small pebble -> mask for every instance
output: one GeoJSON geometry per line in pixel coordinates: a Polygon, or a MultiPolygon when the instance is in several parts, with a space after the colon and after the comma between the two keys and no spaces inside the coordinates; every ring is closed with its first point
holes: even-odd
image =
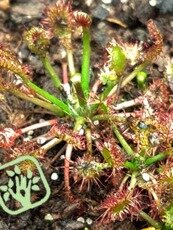
{"type": "Polygon", "coordinates": [[[148,182],[150,179],[150,175],[147,173],[142,173],[142,177],[144,181],[148,182]]]}
{"type": "Polygon", "coordinates": [[[78,219],[77,217],[77,221],[84,223],[85,223],[85,219],[83,217],[79,217],[78,219]]]}
{"type": "Polygon", "coordinates": [[[86,221],[87,224],[90,225],[94,222],[93,221],[91,218],[87,218],[86,221]]]}
{"type": "Polygon", "coordinates": [[[35,131],[31,130],[26,133],[30,136],[32,136],[34,132],[35,131]]]}
{"type": "Polygon", "coordinates": [[[66,223],[66,229],[76,230],[81,229],[85,228],[84,227],[84,223],[77,221],[70,221],[66,223]]]}
{"type": "Polygon", "coordinates": [[[39,119],[39,123],[41,123],[45,121],[45,119],[39,119]]]}
{"type": "Polygon", "coordinates": [[[28,141],[32,140],[32,136],[28,136],[25,138],[23,138],[24,142],[28,142],[28,141]]]}
{"type": "Polygon", "coordinates": [[[102,22],[98,23],[98,27],[97,25],[98,29],[104,29],[105,25],[105,22],[102,22]]]}
{"type": "Polygon", "coordinates": [[[150,5],[154,7],[155,5],[156,7],[157,1],[158,0],[150,0],[149,3],[150,5]]]}
{"type": "Polygon", "coordinates": [[[55,172],[51,174],[51,179],[53,180],[57,180],[59,177],[57,173],[55,172]]]}
{"type": "Polygon", "coordinates": [[[142,121],[141,120],[138,124],[138,126],[140,129],[144,129],[144,130],[148,128],[148,125],[146,124],[142,121]]]}
{"type": "Polygon", "coordinates": [[[14,76],[16,77],[13,81],[13,83],[17,86],[23,83],[22,79],[17,75],[14,76]]]}
{"type": "Polygon", "coordinates": [[[97,120],[96,119],[93,123],[95,124],[93,125],[99,125],[99,121],[97,120]]]}
{"type": "Polygon", "coordinates": [[[50,214],[45,214],[47,215],[43,218],[46,220],[49,220],[50,221],[54,220],[53,216],[49,213],[50,214]]]}
{"type": "Polygon", "coordinates": [[[84,129],[82,127],[79,131],[79,135],[84,135],[84,129]]]}
{"type": "Polygon", "coordinates": [[[103,0],[101,1],[105,4],[109,4],[113,1],[111,0],[103,0]]]}
{"type": "Polygon", "coordinates": [[[45,143],[47,139],[44,137],[38,137],[37,139],[37,143],[41,145],[45,143]]]}
{"type": "Polygon", "coordinates": [[[119,0],[121,1],[121,3],[125,4],[129,1],[127,0],[119,0]]]}
{"type": "Polygon", "coordinates": [[[91,6],[91,4],[95,1],[91,0],[86,0],[86,4],[87,6],[91,6]]]}
{"type": "Polygon", "coordinates": [[[64,90],[68,96],[69,95],[71,94],[71,88],[69,84],[70,83],[66,83],[62,85],[64,89],[64,90]]]}
{"type": "Polygon", "coordinates": [[[18,53],[19,58],[23,60],[24,58],[26,60],[30,54],[29,49],[27,49],[27,45],[26,44],[22,44],[18,53]]]}
{"type": "Polygon", "coordinates": [[[60,158],[60,160],[64,160],[65,159],[65,155],[61,155],[60,158]]]}
{"type": "Polygon", "coordinates": [[[155,133],[150,134],[148,138],[151,145],[154,146],[161,144],[160,143],[160,139],[158,133],[155,132],[155,133]]]}

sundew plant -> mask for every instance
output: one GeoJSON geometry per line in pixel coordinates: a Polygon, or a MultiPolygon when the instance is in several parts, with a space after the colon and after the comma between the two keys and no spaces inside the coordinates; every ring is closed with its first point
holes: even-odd
{"type": "Polygon", "coordinates": [[[66,143],[63,148],[65,155],[64,163],[60,167],[64,169],[64,190],[67,200],[76,200],[81,204],[92,198],[88,196],[94,188],[100,187],[104,192],[93,205],[93,209],[98,213],[97,224],[128,219],[135,220],[144,220],[156,229],[173,229],[173,171],[172,140],[173,134],[171,96],[171,91],[169,87],[170,77],[173,73],[173,66],[169,58],[162,54],[163,42],[162,35],[152,19],[147,22],[150,42],[139,41],[133,42],[124,41],[122,38],[112,39],[105,49],[103,56],[105,57],[99,71],[94,71],[94,78],[91,83],[91,70],[95,63],[91,63],[91,28],[92,18],[87,14],[80,11],[73,11],[71,1],[58,1],[57,3],[46,7],[40,26],[30,28],[23,33],[23,40],[27,45],[31,52],[39,58],[45,71],[45,77],[49,77],[52,81],[52,86],[57,91],[58,97],[35,84],[32,74],[33,67],[22,63],[16,54],[9,50],[7,44],[0,44],[0,66],[1,70],[0,83],[0,91],[5,96],[10,93],[20,98],[31,102],[54,115],[53,119],[18,128],[10,127],[1,127],[0,134],[0,147],[4,149],[6,154],[11,157],[28,154],[44,160],[46,153],[53,147],[61,151],[59,143],[66,143]],[[63,70],[59,73],[53,68],[50,51],[52,38],[57,38],[64,53],[63,59],[59,61],[63,70]],[[153,78],[150,71],[153,61],[161,55],[166,68],[157,78],[153,78]],[[74,34],[77,30],[81,35],[82,50],[81,62],[74,62],[77,51],[73,48],[75,43],[74,34]],[[46,126],[47,131],[40,136],[27,142],[23,137],[29,131],[38,129],[46,126]],[[11,75],[20,80],[20,84],[16,81],[10,81],[11,75]]]}

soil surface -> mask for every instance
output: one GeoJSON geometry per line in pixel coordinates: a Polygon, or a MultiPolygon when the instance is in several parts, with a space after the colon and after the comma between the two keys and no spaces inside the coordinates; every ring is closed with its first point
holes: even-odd
{"type": "MultiPolygon", "coordinates": [[[[92,60],[93,66],[97,66],[102,60],[103,52],[107,43],[111,40],[111,37],[121,37],[125,40],[133,39],[142,40],[147,40],[148,36],[147,34],[146,23],[148,19],[153,19],[164,36],[165,51],[172,57],[173,53],[173,1],[171,0],[115,0],[74,0],[73,5],[74,9],[80,9],[92,15],[93,21],[91,29],[92,31],[92,60]]],[[[49,164],[58,151],[57,147],[47,153],[42,163],[43,170],[48,180],[52,193],[48,201],[39,207],[14,217],[6,214],[1,209],[0,214],[0,229],[9,230],[25,229],[28,230],[41,229],[66,230],[89,229],[98,229],[94,222],[98,219],[98,214],[90,209],[89,202],[97,202],[97,188],[89,195],[90,201],[86,201],[86,206],[81,207],[76,203],[70,204],[64,199],[63,190],[63,171],[59,167],[58,161],[54,161],[53,164],[49,164]],[[57,180],[51,180],[51,176],[54,171],[58,176],[57,180]]],[[[34,55],[29,52],[26,46],[22,41],[22,34],[24,30],[32,25],[37,25],[41,19],[43,10],[47,4],[57,2],[52,0],[29,0],[11,0],[9,4],[9,8],[0,4],[0,43],[7,44],[17,53],[19,58],[25,63],[31,64],[34,69],[34,80],[43,87],[51,92],[51,82],[45,77],[41,63],[34,55]]],[[[6,99],[11,110],[11,114],[16,114],[15,118],[11,121],[4,109],[0,108],[0,121],[1,125],[14,126],[22,127],[26,124],[31,124],[42,119],[50,119],[52,116],[43,112],[39,111],[30,103],[17,99],[11,95],[7,95],[6,99]],[[24,112],[25,118],[21,121],[20,114],[24,112]]],[[[112,223],[114,224],[100,226],[99,230],[107,229],[112,230],[139,230],[147,225],[143,222],[133,222],[126,220],[127,221],[112,223]]],[[[55,68],[60,71],[60,64],[57,60],[57,41],[53,41],[53,47],[50,51],[55,62],[55,68]]],[[[80,60],[80,42],[78,38],[75,42],[76,53],[75,58],[76,61],[80,60]]],[[[0,159],[4,164],[3,150],[0,150],[0,159]]],[[[8,4],[8,2],[1,0],[0,3],[8,4]]]]}

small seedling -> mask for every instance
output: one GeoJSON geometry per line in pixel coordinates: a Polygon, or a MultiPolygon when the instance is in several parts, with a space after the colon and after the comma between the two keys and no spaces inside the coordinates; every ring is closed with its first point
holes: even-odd
{"type": "Polygon", "coordinates": [[[0,167],[0,170],[8,169],[6,170],[5,170],[8,177],[9,178],[6,184],[1,185],[0,188],[1,193],[0,200],[0,204],[4,211],[12,215],[16,215],[25,211],[36,207],[42,204],[49,198],[50,194],[50,189],[45,177],[40,166],[38,162],[34,157],[28,156],[23,156],[4,165],[0,167]],[[38,176],[34,176],[32,171],[29,169],[25,170],[25,174],[21,172],[20,166],[20,162],[21,163],[25,161],[29,161],[34,165],[37,170],[38,174],[38,176]],[[41,181],[45,188],[45,194],[43,198],[38,201],[32,202],[32,197],[34,193],[40,191],[39,182],[41,181]],[[11,202],[13,201],[18,202],[18,208],[15,210],[11,209],[8,204],[9,200],[11,202]],[[14,167],[13,171],[12,169],[8,170],[9,167],[14,167]]]}

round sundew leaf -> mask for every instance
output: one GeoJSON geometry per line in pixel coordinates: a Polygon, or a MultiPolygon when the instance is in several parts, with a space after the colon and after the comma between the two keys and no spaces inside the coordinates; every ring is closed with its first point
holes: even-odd
{"type": "Polygon", "coordinates": [[[19,175],[20,173],[21,175],[21,170],[20,169],[16,164],[14,168],[15,173],[19,175]]]}
{"type": "Polygon", "coordinates": [[[6,172],[9,177],[13,177],[15,174],[15,172],[11,170],[7,170],[6,172]]]}
{"type": "Polygon", "coordinates": [[[4,192],[5,192],[9,189],[8,188],[6,185],[2,185],[1,187],[0,185],[0,190],[4,192]]]}
{"type": "Polygon", "coordinates": [[[33,174],[31,170],[29,168],[27,171],[27,178],[30,179],[32,178],[33,174]]]}
{"type": "Polygon", "coordinates": [[[9,179],[8,183],[8,187],[11,188],[13,187],[14,183],[12,180],[13,179],[9,179]]]}
{"type": "Polygon", "coordinates": [[[38,185],[34,185],[30,188],[35,191],[39,191],[40,189],[38,185]]]}
{"type": "Polygon", "coordinates": [[[40,179],[40,177],[36,176],[35,176],[32,181],[33,184],[39,183],[38,182],[40,179]]]}
{"type": "Polygon", "coordinates": [[[11,193],[7,192],[3,194],[3,198],[6,203],[9,199],[10,195],[10,194],[11,193]]]}

